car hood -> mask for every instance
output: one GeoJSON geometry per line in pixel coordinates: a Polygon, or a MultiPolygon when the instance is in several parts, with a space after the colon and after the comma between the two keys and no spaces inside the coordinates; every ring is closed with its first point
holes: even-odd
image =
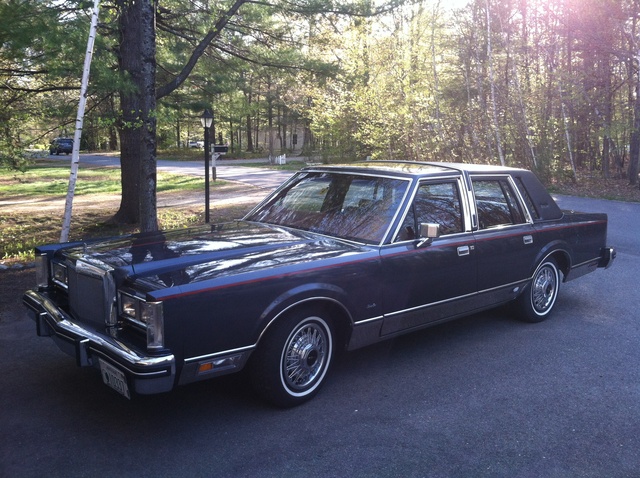
{"type": "Polygon", "coordinates": [[[107,269],[113,269],[116,276],[145,282],[149,288],[156,289],[209,280],[222,279],[240,274],[260,273],[278,268],[282,274],[284,269],[300,269],[300,265],[318,261],[336,262],[347,256],[368,251],[372,248],[333,239],[308,232],[243,221],[229,223],[179,230],[138,234],[76,245],[66,250],[66,254],[74,259],[107,269]]]}

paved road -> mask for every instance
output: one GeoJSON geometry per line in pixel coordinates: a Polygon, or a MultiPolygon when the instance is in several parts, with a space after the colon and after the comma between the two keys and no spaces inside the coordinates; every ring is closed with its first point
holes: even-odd
{"type": "MultiPolygon", "coordinates": [[[[242,182],[255,186],[270,189],[274,189],[291,176],[293,172],[242,166],[242,162],[267,162],[267,160],[257,160],[224,160],[218,161],[216,169],[217,177],[221,179],[242,182]]],[[[204,177],[204,161],[176,161],[158,160],[157,169],[161,171],[204,177]]],[[[120,167],[120,161],[119,156],[107,156],[88,154],[82,154],[79,158],[81,163],[96,165],[120,167]]],[[[49,156],[53,159],[61,159],[56,156],[49,156]]]]}
{"type": "Polygon", "coordinates": [[[640,338],[638,272],[640,268],[640,204],[558,197],[561,207],[610,213],[610,244],[619,247],[615,266],[563,285],[554,317],[538,325],[514,322],[503,308],[456,321],[343,355],[319,395],[313,401],[292,410],[274,410],[255,398],[237,377],[191,385],[162,396],[141,397],[129,402],[106,388],[96,370],[78,369],[71,358],[61,353],[50,339],[35,337],[35,325],[25,318],[0,324],[0,477],[301,477],[507,477],[511,478],[640,477],[640,338]]]}

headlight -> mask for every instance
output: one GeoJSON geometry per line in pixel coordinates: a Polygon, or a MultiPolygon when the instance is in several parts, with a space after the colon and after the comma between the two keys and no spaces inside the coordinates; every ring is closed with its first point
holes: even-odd
{"type": "Polygon", "coordinates": [[[49,283],[49,265],[48,258],[46,254],[41,254],[35,256],[36,276],[36,285],[43,288],[48,287],[49,283]]]}
{"type": "Polygon", "coordinates": [[[162,302],[148,302],[138,297],[123,292],[119,292],[119,311],[121,316],[125,319],[146,330],[147,338],[147,347],[155,349],[164,347],[164,326],[163,307],[162,302]]]}
{"type": "Polygon", "coordinates": [[[120,314],[129,319],[138,320],[138,314],[139,304],[141,300],[130,295],[121,292],[119,295],[119,302],[120,314]]]}

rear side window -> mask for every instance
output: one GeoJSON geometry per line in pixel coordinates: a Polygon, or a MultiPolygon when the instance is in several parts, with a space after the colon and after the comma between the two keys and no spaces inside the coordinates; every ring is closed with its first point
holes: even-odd
{"type": "Polygon", "coordinates": [[[541,218],[539,213],[528,191],[520,177],[515,177],[516,184],[520,191],[522,197],[533,219],[539,219],[541,218]]]}
{"type": "Polygon", "coordinates": [[[510,184],[507,179],[472,179],[475,195],[480,229],[486,229],[501,226],[511,225],[524,223],[525,221],[520,205],[510,184]]]}

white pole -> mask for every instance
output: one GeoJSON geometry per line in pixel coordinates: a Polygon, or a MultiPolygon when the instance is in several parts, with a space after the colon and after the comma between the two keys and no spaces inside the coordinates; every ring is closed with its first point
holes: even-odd
{"type": "Polygon", "coordinates": [[[60,238],[60,242],[68,242],[74,195],[79,163],[79,151],[86,101],[88,83],[97,27],[100,0],[94,0],[94,4],[89,35],[84,64],[79,104],[74,135],[69,183],[65,206],[64,219],[60,238]]]}

